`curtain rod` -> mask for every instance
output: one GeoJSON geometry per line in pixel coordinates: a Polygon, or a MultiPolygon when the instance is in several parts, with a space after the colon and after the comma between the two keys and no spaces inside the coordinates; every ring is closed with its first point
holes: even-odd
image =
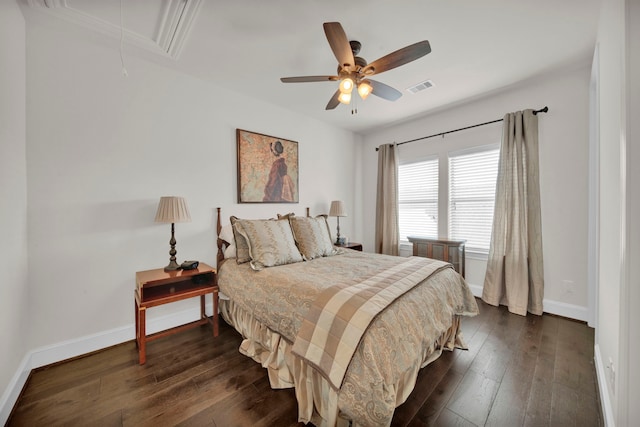
{"type": "MultiPolygon", "coordinates": [[[[499,119],[465,127],[453,130],[431,135],[397,143],[396,145],[400,145],[417,141],[434,137],[439,136],[443,136],[447,134],[456,132],[468,129],[482,126],[503,121],[503,118],[499,119]]],[[[543,108],[538,110],[534,110],[532,114],[536,115],[539,113],[547,113],[549,109],[547,105],[543,108]]],[[[375,151],[378,151],[378,147],[376,147],[375,151]]]]}

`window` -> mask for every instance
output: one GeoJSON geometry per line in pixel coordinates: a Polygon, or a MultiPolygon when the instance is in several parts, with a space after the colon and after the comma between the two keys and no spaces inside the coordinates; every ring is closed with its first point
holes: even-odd
{"type": "Polygon", "coordinates": [[[449,238],[454,239],[467,239],[466,246],[471,251],[488,253],[491,237],[499,156],[499,149],[494,146],[458,153],[452,153],[449,157],[449,238]]]}
{"type": "Polygon", "coordinates": [[[398,174],[399,228],[400,243],[408,243],[407,237],[412,235],[466,240],[466,250],[478,253],[488,253],[491,235],[499,157],[499,143],[465,150],[452,152],[442,152],[436,157],[416,162],[399,164],[398,174]]]}
{"type": "Polygon", "coordinates": [[[399,165],[398,174],[399,232],[401,242],[408,242],[407,236],[417,235],[422,236],[432,236],[437,237],[438,233],[438,158],[434,158],[419,162],[399,165]]]}

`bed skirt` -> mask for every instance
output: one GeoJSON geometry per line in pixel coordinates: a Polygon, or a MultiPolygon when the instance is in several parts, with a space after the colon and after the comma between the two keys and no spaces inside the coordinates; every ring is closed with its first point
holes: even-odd
{"type": "MultiPolygon", "coordinates": [[[[298,406],[298,421],[305,423],[311,422],[318,427],[349,426],[349,421],[342,416],[339,406],[339,391],[334,390],[325,378],[302,359],[291,352],[293,344],[280,335],[265,326],[231,300],[220,299],[220,312],[225,321],[232,326],[244,337],[239,349],[240,353],[253,359],[267,369],[270,384],[273,389],[294,388],[298,406]]],[[[421,364],[413,369],[402,374],[398,382],[394,384],[395,392],[395,408],[403,403],[414,388],[419,369],[436,360],[444,349],[466,348],[460,333],[460,316],[454,316],[452,324],[426,352],[421,364]]],[[[359,426],[358,420],[352,420],[352,426],[359,426]]]]}

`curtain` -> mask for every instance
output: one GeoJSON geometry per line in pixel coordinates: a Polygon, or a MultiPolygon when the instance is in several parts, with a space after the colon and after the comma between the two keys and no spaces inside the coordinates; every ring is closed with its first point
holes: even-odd
{"type": "Polygon", "coordinates": [[[378,166],[377,189],[376,212],[375,247],[376,253],[392,255],[398,255],[399,237],[397,188],[398,184],[398,173],[397,146],[394,144],[385,144],[378,147],[378,166]]]}
{"type": "Polygon", "coordinates": [[[482,298],[486,302],[492,305],[505,304],[510,312],[525,316],[527,311],[541,316],[543,309],[542,303],[544,287],[541,224],[538,147],[538,120],[532,109],[506,114],[504,118],[498,177],[496,187],[496,198],[491,242],[482,298]]]}

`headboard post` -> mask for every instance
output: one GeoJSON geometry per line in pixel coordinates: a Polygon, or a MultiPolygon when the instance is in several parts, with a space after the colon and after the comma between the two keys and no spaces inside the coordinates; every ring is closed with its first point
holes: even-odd
{"type": "Polygon", "coordinates": [[[217,209],[216,207],[217,213],[217,227],[216,225],[217,235],[221,234],[220,233],[222,228],[221,225],[221,209],[219,206],[217,209]]]}
{"type": "Polygon", "coordinates": [[[220,267],[224,259],[224,254],[223,247],[224,241],[219,237],[222,228],[221,223],[221,208],[217,206],[217,221],[216,225],[217,243],[218,250],[217,253],[217,267],[220,267]]]}
{"type": "Polygon", "coordinates": [[[309,217],[310,217],[310,209],[308,206],[306,209],[306,216],[309,217]]]}

